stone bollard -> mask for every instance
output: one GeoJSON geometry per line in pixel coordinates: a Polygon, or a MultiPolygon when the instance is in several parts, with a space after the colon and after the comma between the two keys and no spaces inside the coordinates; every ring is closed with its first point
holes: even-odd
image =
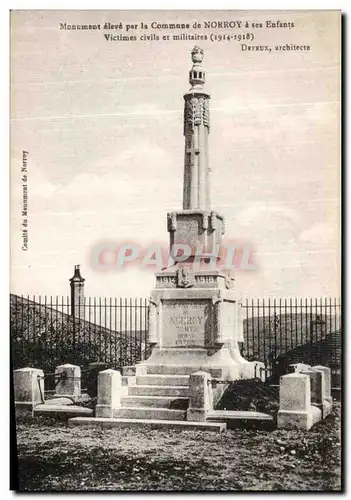
{"type": "Polygon", "coordinates": [[[98,402],[95,411],[96,417],[113,418],[115,409],[120,408],[121,404],[122,386],[122,377],[120,372],[112,369],[106,369],[108,370],[101,371],[98,376],[98,402]]]}
{"type": "Polygon", "coordinates": [[[55,381],[59,383],[57,383],[54,397],[64,397],[72,399],[75,402],[79,402],[81,399],[81,371],[80,367],[75,365],[70,364],[60,365],[61,366],[56,367],[55,372],[55,381]]]}
{"type": "Polygon", "coordinates": [[[291,373],[280,377],[280,403],[277,418],[277,424],[278,428],[289,429],[295,428],[308,430],[315,423],[321,419],[321,409],[311,405],[311,379],[308,374],[296,373],[291,373]]]}
{"type": "Polygon", "coordinates": [[[16,416],[28,412],[33,412],[34,407],[39,404],[41,404],[44,397],[44,374],[43,370],[28,367],[26,368],[14,370],[13,375],[14,390],[15,408],[16,416]]]}
{"type": "Polygon", "coordinates": [[[211,380],[212,378],[209,372],[199,371],[191,374],[189,378],[189,407],[187,411],[187,421],[198,421],[205,422],[208,412],[213,409],[213,402],[211,380]]]}

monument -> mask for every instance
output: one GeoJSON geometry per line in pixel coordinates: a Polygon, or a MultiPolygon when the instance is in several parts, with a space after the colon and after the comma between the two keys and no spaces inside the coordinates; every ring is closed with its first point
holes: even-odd
{"type": "MultiPolygon", "coordinates": [[[[220,267],[219,251],[224,230],[224,218],[210,207],[210,187],[208,153],[208,139],[210,127],[209,108],[209,95],[204,88],[205,73],[202,67],[203,50],[196,46],[191,53],[193,65],[189,75],[191,88],[184,96],[184,126],[185,144],[183,209],[167,214],[168,230],[170,234],[170,252],[174,259],[172,265],[156,274],[156,285],[150,296],[149,340],[152,351],[148,359],[133,366],[123,368],[123,377],[117,370],[108,370],[99,373],[98,396],[95,418],[74,418],[69,421],[69,425],[140,425],[140,421],[158,427],[177,426],[183,428],[196,428],[222,432],[226,427],[226,422],[233,412],[219,412],[214,410],[229,382],[243,378],[253,378],[259,376],[263,363],[246,361],[240,354],[238,343],[243,341],[243,321],[240,313],[241,307],[231,274],[220,267]],[[178,250],[183,244],[189,251],[178,256],[178,250]]],[[[252,418],[251,412],[241,412],[233,418],[252,418]]],[[[259,418],[272,419],[267,415],[259,414],[259,418]]]]}
{"type": "Polygon", "coordinates": [[[193,65],[189,73],[190,90],[184,95],[184,126],[185,146],[184,167],[183,210],[167,213],[167,223],[170,236],[170,253],[174,260],[174,265],[156,274],[156,286],[150,295],[149,340],[152,350],[151,356],[137,367],[137,373],[150,373],[188,375],[200,369],[210,372],[212,376],[225,380],[235,380],[241,378],[251,378],[260,375],[254,371],[258,363],[246,361],[240,354],[238,342],[243,342],[243,325],[238,297],[234,287],[234,280],[227,270],[218,269],[219,259],[218,252],[225,229],[223,216],[210,208],[210,184],[208,150],[208,139],[210,131],[209,101],[211,96],[205,91],[205,72],[202,66],[203,50],[196,46],[191,53],[193,65]],[[176,251],[184,244],[192,251],[185,258],[176,251]]]}

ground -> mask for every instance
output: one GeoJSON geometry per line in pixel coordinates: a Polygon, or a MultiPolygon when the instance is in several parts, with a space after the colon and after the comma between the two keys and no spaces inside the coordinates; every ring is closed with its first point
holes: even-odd
{"type": "Polygon", "coordinates": [[[141,425],[138,429],[119,428],[106,430],[76,428],[68,428],[66,423],[37,417],[33,420],[22,418],[17,422],[17,440],[19,491],[77,490],[162,491],[212,491],[235,490],[341,491],[340,465],[341,457],[340,428],[340,406],[336,405],[331,415],[308,431],[272,431],[235,429],[223,434],[199,431],[153,430],[141,425]]]}

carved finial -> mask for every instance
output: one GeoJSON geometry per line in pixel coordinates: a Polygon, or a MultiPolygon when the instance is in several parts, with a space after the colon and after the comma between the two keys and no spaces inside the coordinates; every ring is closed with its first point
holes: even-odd
{"type": "Polygon", "coordinates": [[[203,59],[203,53],[204,55],[203,49],[197,46],[195,46],[191,52],[192,60],[193,63],[202,63],[203,59]]]}
{"type": "Polygon", "coordinates": [[[193,66],[189,73],[189,81],[192,87],[202,87],[205,82],[205,73],[202,67],[203,56],[204,54],[203,49],[197,46],[192,49],[191,55],[193,66]]]}

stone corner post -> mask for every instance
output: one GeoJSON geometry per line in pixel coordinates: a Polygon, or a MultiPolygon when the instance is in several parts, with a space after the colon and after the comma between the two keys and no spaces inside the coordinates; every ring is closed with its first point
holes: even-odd
{"type": "Polygon", "coordinates": [[[14,396],[15,402],[15,408],[16,416],[29,412],[33,412],[35,406],[42,403],[44,396],[44,374],[43,370],[34,368],[26,367],[27,368],[17,369],[13,371],[14,396]]]}
{"type": "Polygon", "coordinates": [[[71,399],[75,402],[79,402],[81,399],[81,371],[80,367],[75,365],[69,364],[64,364],[56,367],[55,372],[55,380],[57,383],[55,393],[55,397],[66,397],[71,399]]]}
{"type": "Polygon", "coordinates": [[[113,418],[114,414],[114,410],[121,406],[122,384],[122,377],[119,371],[111,369],[109,369],[99,372],[98,379],[98,402],[95,411],[95,417],[113,418]]]}
{"type": "Polygon", "coordinates": [[[311,428],[314,423],[321,419],[321,409],[311,406],[311,380],[310,375],[296,372],[282,376],[280,379],[280,404],[277,419],[277,424],[278,428],[289,429],[297,428],[307,430],[311,428]]]}
{"type": "Polygon", "coordinates": [[[209,372],[202,371],[198,371],[191,374],[189,380],[189,407],[187,411],[187,421],[198,421],[205,422],[209,411],[213,409],[213,402],[211,380],[212,378],[209,372]]]}

